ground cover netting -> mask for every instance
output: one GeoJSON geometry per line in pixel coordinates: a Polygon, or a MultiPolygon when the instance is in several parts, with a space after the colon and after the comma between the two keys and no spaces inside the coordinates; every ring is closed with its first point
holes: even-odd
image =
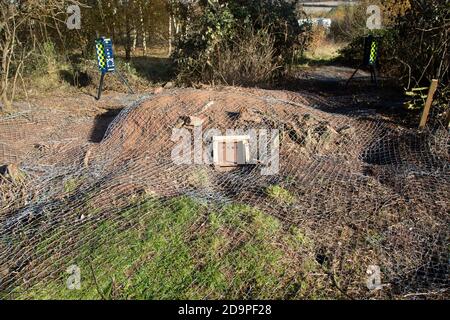
{"type": "MultiPolygon", "coordinates": [[[[3,298],[38,298],[157,299],[180,298],[208,299],[221,298],[271,298],[286,299],[321,298],[448,298],[449,260],[449,136],[445,129],[418,131],[395,126],[371,112],[332,112],[341,108],[338,101],[312,94],[262,90],[225,88],[212,90],[177,89],[143,97],[122,110],[110,125],[101,142],[65,143],[63,148],[35,149],[22,162],[15,178],[4,175],[0,184],[4,204],[0,210],[0,291],[3,298]],[[247,133],[251,130],[279,129],[279,170],[273,174],[261,174],[268,165],[259,161],[233,170],[223,171],[204,163],[174,164],[172,153],[177,143],[172,137],[174,128],[187,130],[194,137],[194,128],[185,120],[192,116],[202,119],[202,130],[215,129],[222,135],[247,133]],[[74,270],[79,271],[80,289],[70,287],[74,270]]],[[[51,141],[57,140],[58,133],[77,134],[78,122],[72,120],[61,121],[45,136],[51,141]]],[[[202,137],[204,152],[212,137],[202,137]]]]}

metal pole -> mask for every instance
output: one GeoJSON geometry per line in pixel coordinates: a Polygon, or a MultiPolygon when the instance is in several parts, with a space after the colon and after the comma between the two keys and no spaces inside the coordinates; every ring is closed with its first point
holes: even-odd
{"type": "Polygon", "coordinates": [[[362,66],[362,65],[358,67],[347,81],[345,86],[346,90],[350,82],[354,77],[358,71],[359,71],[362,66]]]}
{"type": "Polygon", "coordinates": [[[129,91],[129,93],[134,94],[134,92],[129,85],[127,81],[118,70],[115,70],[115,72],[119,77],[122,82],[126,85],[129,91]]]}
{"type": "Polygon", "coordinates": [[[97,98],[95,99],[99,100],[101,96],[103,84],[104,79],[105,75],[106,74],[102,72],[101,75],[100,82],[98,90],[97,98]]]}
{"type": "Polygon", "coordinates": [[[373,82],[374,82],[376,87],[378,88],[378,84],[377,71],[376,65],[373,65],[372,68],[373,78],[373,82]]]}

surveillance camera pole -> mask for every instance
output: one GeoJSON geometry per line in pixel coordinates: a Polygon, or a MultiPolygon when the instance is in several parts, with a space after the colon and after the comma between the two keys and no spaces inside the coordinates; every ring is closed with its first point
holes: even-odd
{"type": "Polygon", "coordinates": [[[100,82],[96,99],[99,100],[102,92],[104,80],[106,73],[110,72],[114,72],[121,82],[126,85],[130,93],[134,93],[127,81],[122,74],[117,71],[115,66],[113,50],[112,44],[112,40],[104,37],[99,37],[95,42],[97,58],[98,66],[101,73],[100,82]]]}
{"type": "Polygon", "coordinates": [[[365,38],[364,43],[364,54],[363,63],[360,65],[358,67],[347,81],[345,87],[347,89],[350,82],[354,77],[358,71],[364,67],[369,67],[371,75],[371,83],[375,83],[375,86],[378,87],[378,77],[377,66],[379,55],[379,49],[380,43],[379,38],[372,35],[370,35],[365,38]]]}

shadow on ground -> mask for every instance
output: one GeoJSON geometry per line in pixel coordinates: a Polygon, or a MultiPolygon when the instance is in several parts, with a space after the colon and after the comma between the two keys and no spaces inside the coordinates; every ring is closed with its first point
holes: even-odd
{"type": "Polygon", "coordinates": [[[76,87],[81,88],[87,87],[93,83],[92,77],[86,72],[77,70],[75,71],[61,70],[60,69],[59,74],[60,79],[69,84],[76,87]]]}
{"type": "Polygon", "coordinates": [[[407,126],[416,126],[419,115],[418,113],[405,110],[403,105],[406,100],[403,89],[398,84],[395,80],[379,75],[377,85],[371,82],[370,73],[365,70],[359,70],[351,81],[346,85],[355,68],[339,65],[319,64],[311,66],[297,68],[293,70],[285,77],[275,85],[274,89],[294,91],[311,92],[311,103],[314,107],[330,113],[347,114],[345,115],[362,113],[374,114],[376,113],[384,116],[396,123],[401,123],[407,126]],[[320,99],[316,99],[317,94],[327,99],[324,101],[333,101],[336,103],[321,103],[320,99]]]}
{"type": "Polygon", "coordinates": [[[141,56],[142,57],[132,57],[130,62],[131,66],[135,69],[139,76],[149,81],[158,83],[163,82],[167,82],[173,79],[174,75],[174,69],[172,60],[170,58],[141,56]]]}
{"type": "Polygon", "coordinates": [[[101,142],[108,128],[111,123],[122,110],[122,108],[118,108],[120,109],[108,109],[108,111],[104,113],[100,114],[95,117],[94,124],[93,128],[90,135],[90,141],[93,142],[97,143],[101,142]]]}

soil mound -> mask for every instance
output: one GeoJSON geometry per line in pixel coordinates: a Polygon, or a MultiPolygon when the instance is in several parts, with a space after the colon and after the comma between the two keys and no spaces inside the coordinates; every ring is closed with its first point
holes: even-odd
{"type": "MultiPolygon", "coordinates": [[[[138,101],[121,111],[108,128],[102,141],[90,144],[39,160],[40,168],[47,162],[52,166],[29,184],[34,186],[23,206],[1,216],[0,270],[7,270],[0,286],[8,295],[26,285],[30,292],[42,285],[52,292],[58,292],[50,282],[63,279],[66,264],[73,260],[89,261],[94,251],[98,260],[93,270],[108,287],[108,270],[113,270],[115,279],[142,277],[138,270],[147,265],[153,272],[174,265],[172,252],[163,251],[170,247],[190,262],[179,276],[185,276],[170,289],[156,289],[152,297],[167,297],[167,290],[175,297],[198,297],[248,298],[271,297],[258,283],[259,279],[281,279],[276,286],[277,298],[317,297],[318,288],[329,297],[396,297],[423,290],[445,293],[448,288],[448,216],[450,176],[448,169],[448,134],[435,134],[398,130],[375,115],[331,113],[321,111],[320,104],[337,104],[322,97],[282,91],[224,88],[212,90],[177,89],[167,90],[138,101]],[[259,143],[251,151],[253,162],[230,171],[219,171],[206,161],[211,154],[212,135],[256,134],[259,143]],[[261,270],[256,265],[244,271],[234,264],[242,254],[248,261],[264,252],[280,253],[279,258],[264,257],[279,262],[276,266],[269,263],[261,270]],[[369,270],[382,270],[383,290],[370,291],[367,280],[369,270]],[[181,132],[187,137],[187,157],[180,163],[174,160],[174,150],[180,150],[181,132]],[[221,285],[211,284],[203,272],[211,272],[211,254],[214,258],[214,268],[224,280],[221,285]],[[119,255],[131,254],[136,260],[124,267],[115,263],[122,260],[109,253],[107,244],[119,255]],[[271,244],[261,251],[248,244],[271,244]],[[156,233],[165,236],[157,241],[153,237],[156,233]],[[140,250],[130,252],[138,241],[140,250]],[[134,240],[128,244],[126,239],[131,233],[134,240]],[[122,238],[128,245],[118,246],[122,238]],[[160,251],[151,251],[163,243],[160,251]]],[[[114,282],[111,286],[121,295],[128,286],[114,282]]],[[[177,278],[169,273],[167,281],[177,278]]],[[[154,284],[151,276],[147,281],[154,284]]]]}

